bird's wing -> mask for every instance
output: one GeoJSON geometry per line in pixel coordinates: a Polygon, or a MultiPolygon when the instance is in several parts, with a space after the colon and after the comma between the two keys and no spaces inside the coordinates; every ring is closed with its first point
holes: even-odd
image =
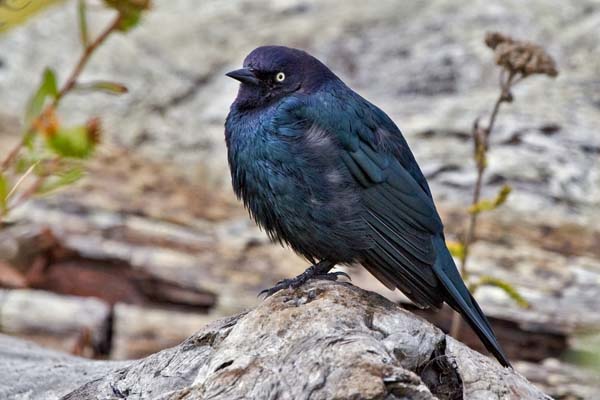
{"type": "Polygon", "coordinates": [[[361,187],[364,207],[363,218],[370,229],[371,239],[371,248],[365,251],[364,266],[383,283],[391,289],[399,288],[418,305],[425,307],[439,307],[442,301],[440,282],[432,268],[435,262],[436,256],[432,240],[434,236],[442,234],[443,227],[434,205],[427,184],[399,130],[384,113],[360,97],[336,97],[335,91],[329,91],[316,96],[292,100],[283,106],[280,115],[286,115],[284,123],[279,124],[280,130],[286,134],[290,134],[289,130],[305,129],[309,126],[317,126],[337,138],[341,148],[340,155],[344,164],[361,187]]]}
{"type": "Polygon", "coordinates": [[[361,196],[364,208],[362,217],[370,229],[371,247],[365,251],[363,264],[374,276],[391,289],[398,288],[419,306],[439,308],[444,301],[461,313],[486,346],[505,367],[511,365],[501,348],[487,319],[465,285],[444,242],[443,226],[433,202],[429,188],[406,142],[398,129],[388,116],[372,104],[346,89],[338,94],[334,88],[314,96],[296,97],[282,105],[278,131],[283,134],[302,134],[315,127],[336,138],[340,146],[340,157],[362,191],[361,196]]]}

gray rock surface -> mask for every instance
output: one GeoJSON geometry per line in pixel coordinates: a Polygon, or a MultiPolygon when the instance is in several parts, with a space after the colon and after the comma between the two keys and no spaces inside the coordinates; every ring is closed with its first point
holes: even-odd
{"type": "Polygon", "coordinates": [[[0,398],[14,400],[53,400],[58,399],[89,381],[100,378],[115,369],[125,367],[128,363],[120,362],[96,361],[70,356],[64,353],[49,350],[23,340],[0,334],[0,398]]]}
{"type": "MultiPolygon", "coordinates": [[[[45,365],[60,364],[82,366],[81,371],[89,371],[90,366],[97,366],[87,382],[67,395],[63,399],[105,399],[109,398],[146,399],[364,399],[452,399],[457,398],[474,399],[543,399],[547,397],[517,373],[449,338],[438,329],[380,296],[344,283],[312,281],[298,289],[282,291],[265,301],[251,311],[212,323],[180,345],[127,365],[110,363],[92,362],[68,358],[44,360],[45,365]],[[103,367],[105,376],[97,378],[103,367]]],[[[36,369],[30,372],[23,368],[18,383],[7,381],[3,392],[10,395],[12,387],[22,387],[41,380],[36,369]]],[[[37,398],[55,399],[54,394],[35,389],[37,398]]],[[[59,387],[67,387],[67,382],[61,382],[59,387]]],[[[18,352],[14,364],[19,365],[18,352]]],[[[46,372],[42,379],[51,379],[46,372]]],[[[5,363],[1,370],[3,374],[7,367],[5,363]]],[[[61,378],[52,377],[54,383],[61,378]]]]}
{"type": "Polygon", "coordinates": [[[64,351],[73,351],[84,335],[92,348],[99,350],[106,348],[111,327],[109,321],[111,310],[109,305],[97,299],[72,296],[63,296],[40,290],[16,289],[12,290],[0,290],[0,332],[23,337],[41,342],[48,346],[60,349],[64,351]]]}
{"type": "Polygon", "coordinates": [[[139,358],[166,348],[174,346],[204,326],[213,321],[216,317],[190,312],[185,312],[146,307],[142,307],[119,303],[114,308],[114,314],[112,338],[111,359],[120,360],[139,358]]]}
{"type": "MultiPolygon", "coordinates": [[[[403,130],[424,169],[433,177],[435,195],[442,199],[465,199],[473,179],[470,144],[464,140],[475,118],[487,114],[497,94],[497,71],[491,53],[482,42],[486,31],[497,30],[542,44],[556,57],[561,74],[555,81],[545,78],[530,78],[515,90],[516,103],[503,109],[493,140],[488,179],[497,184],[505,180],[518,188],[507,204],[517,210],[541,214],[550,206],[571,218],[598,217],[597,206],[600,202],[600,140],[596,132],[600,122],[600,86],[597,77],[600,66],[598,34],[600,30],[600,4],[594,0],[567,2],[558,0],[510,1],[476,0],[467,5],[457,0],[418,2],[384,0],[373,3],[356,0],[290,0],[174,1],[158,0],[142,25],[126,37],[114,36],[92,61],[82,80],[109,78],[126,83],[131,93],[121,98],[99,95],[72,96],[64,105],[64,114],[75,120],[89,114],[101,114],[108,123],[110,136],[116,141],[155,156],[175,162],[197,180],[223,185],[228,182],[223,137],[223,121],[238,86],[222,74],[240,65],[244,55],[259,44],[278,43],[305,48],[323,60],[356,89],[387,111],[403,130]]],[[[56,67],[62,79],[79,51],[74,3],[65,2],[0,39],[3,65],[0,69],[0,99],[5,115],[18,116],[45,65],[56,67]]],[[[94,8],[92,19],[97,30],[109,16],[99,8],[94,8]]]]}

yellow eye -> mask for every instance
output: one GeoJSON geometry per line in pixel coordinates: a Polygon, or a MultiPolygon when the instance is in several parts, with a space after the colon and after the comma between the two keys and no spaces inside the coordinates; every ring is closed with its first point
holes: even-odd
{"type": "Polygon", "coordinates": [[[275,78],[277,82],[283,82],[285,79],[285,74],[282,72],[278,72],[275,78]]]}

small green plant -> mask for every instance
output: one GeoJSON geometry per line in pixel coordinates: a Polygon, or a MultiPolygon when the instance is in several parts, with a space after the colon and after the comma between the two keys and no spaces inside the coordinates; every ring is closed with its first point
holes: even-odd
{"type": "Polygon", "coordinates": [[[62,85],[59,87],[56,73],[47,67],[42,76],[40,84],[28,103],[24,115],[24,129],[21,139],[15,147],[1,158],[0,167],[0,224],[4,221],[10,210],[34,196],[45,194],[59,188],[73,183],[84,175],[84,161],[92,156],[101,136],[101,123],[98,117],[92,116],[84,123],[73,126],[63,126],[58,110],[63,98],[75,89],[102,91],[120,95],[128,91],[124,85],[107,81],[79,82],[80,75],[95,52],[114,32],[127,32],[138,24],[142,15],[150,6],[149,0],[104,0],[105,4],[116,12],[115,17],[95,38],[91,38],[88,29],[86,0],[79,0],[77,4],[80,37],[82,45],[82,52],[75,66],[62,85]]]}
{"type": "MultiPolygon", "coordinates": [[[[496,64],[500,67],[500,77],[499,82],[500,92],[491,112],[489,119],[485,127],[480,126],[478,118],[474,121],[472,132],[474,147],[473,155],[477,171],[477,175],[471,204],[468,209],[469,217],[465,236],[461,242],[450,242],[448,246],[453,255],[460,260],[461,273],[473,294],[480,287],[485,285],[498,287],[506,292],[519,306],[528,307],[528,303],[511,284],[503,280],[486,275],[473,279],[468,272],[468,263],[471,246],[476,240],[476,230],[479,215],[500,207],[507,199],[512,189],[507,185],[503,186],[494,199],[482,199],[481,194],[484,174],[487,167],[487,154],[489,150],[490,143],[489,139],[494,127],[501,105],[513,101],[512,89],[520,82],[531,75],[540,74],[555,78],[558,74],[555,63],[542,47],[532,43],[515,40],[505,35],[498,33],[487,33],[485,40],[486,45],[494,51],[496,64]]],[[[461,320],[459,316],[455,314],[452,322],[451,333],[455,338],[460,335],[461,320]]]]}

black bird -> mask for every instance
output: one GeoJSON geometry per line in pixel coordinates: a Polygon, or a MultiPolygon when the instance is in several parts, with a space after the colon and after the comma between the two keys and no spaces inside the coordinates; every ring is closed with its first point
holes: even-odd
{"type": "Polygon", "coordinates": [[[269,295],[283,288],[299,286],[310,278],[336,279],[339,273],[328,273],[337,264],[361,264],[389,289],[398,288],[419,306],[437,309],[445,302],[460,313],[475,331],[486,347],[504,367],[510,365],[486,317],[464,283],[445,244],[443,226],[434,204],[429,187],[406,141],[393,121],[380,109],[353,91],[322,63],[304,51],[280,46],[264,46],[254,50],[244,59],[243,67],[226,75],[242,82],[225,124],[225,135],[233,187],[255,220],[273,239],[286,244],[313,264],[306,271],[295,278],[282,281],[265,292],[269,295]]]}

